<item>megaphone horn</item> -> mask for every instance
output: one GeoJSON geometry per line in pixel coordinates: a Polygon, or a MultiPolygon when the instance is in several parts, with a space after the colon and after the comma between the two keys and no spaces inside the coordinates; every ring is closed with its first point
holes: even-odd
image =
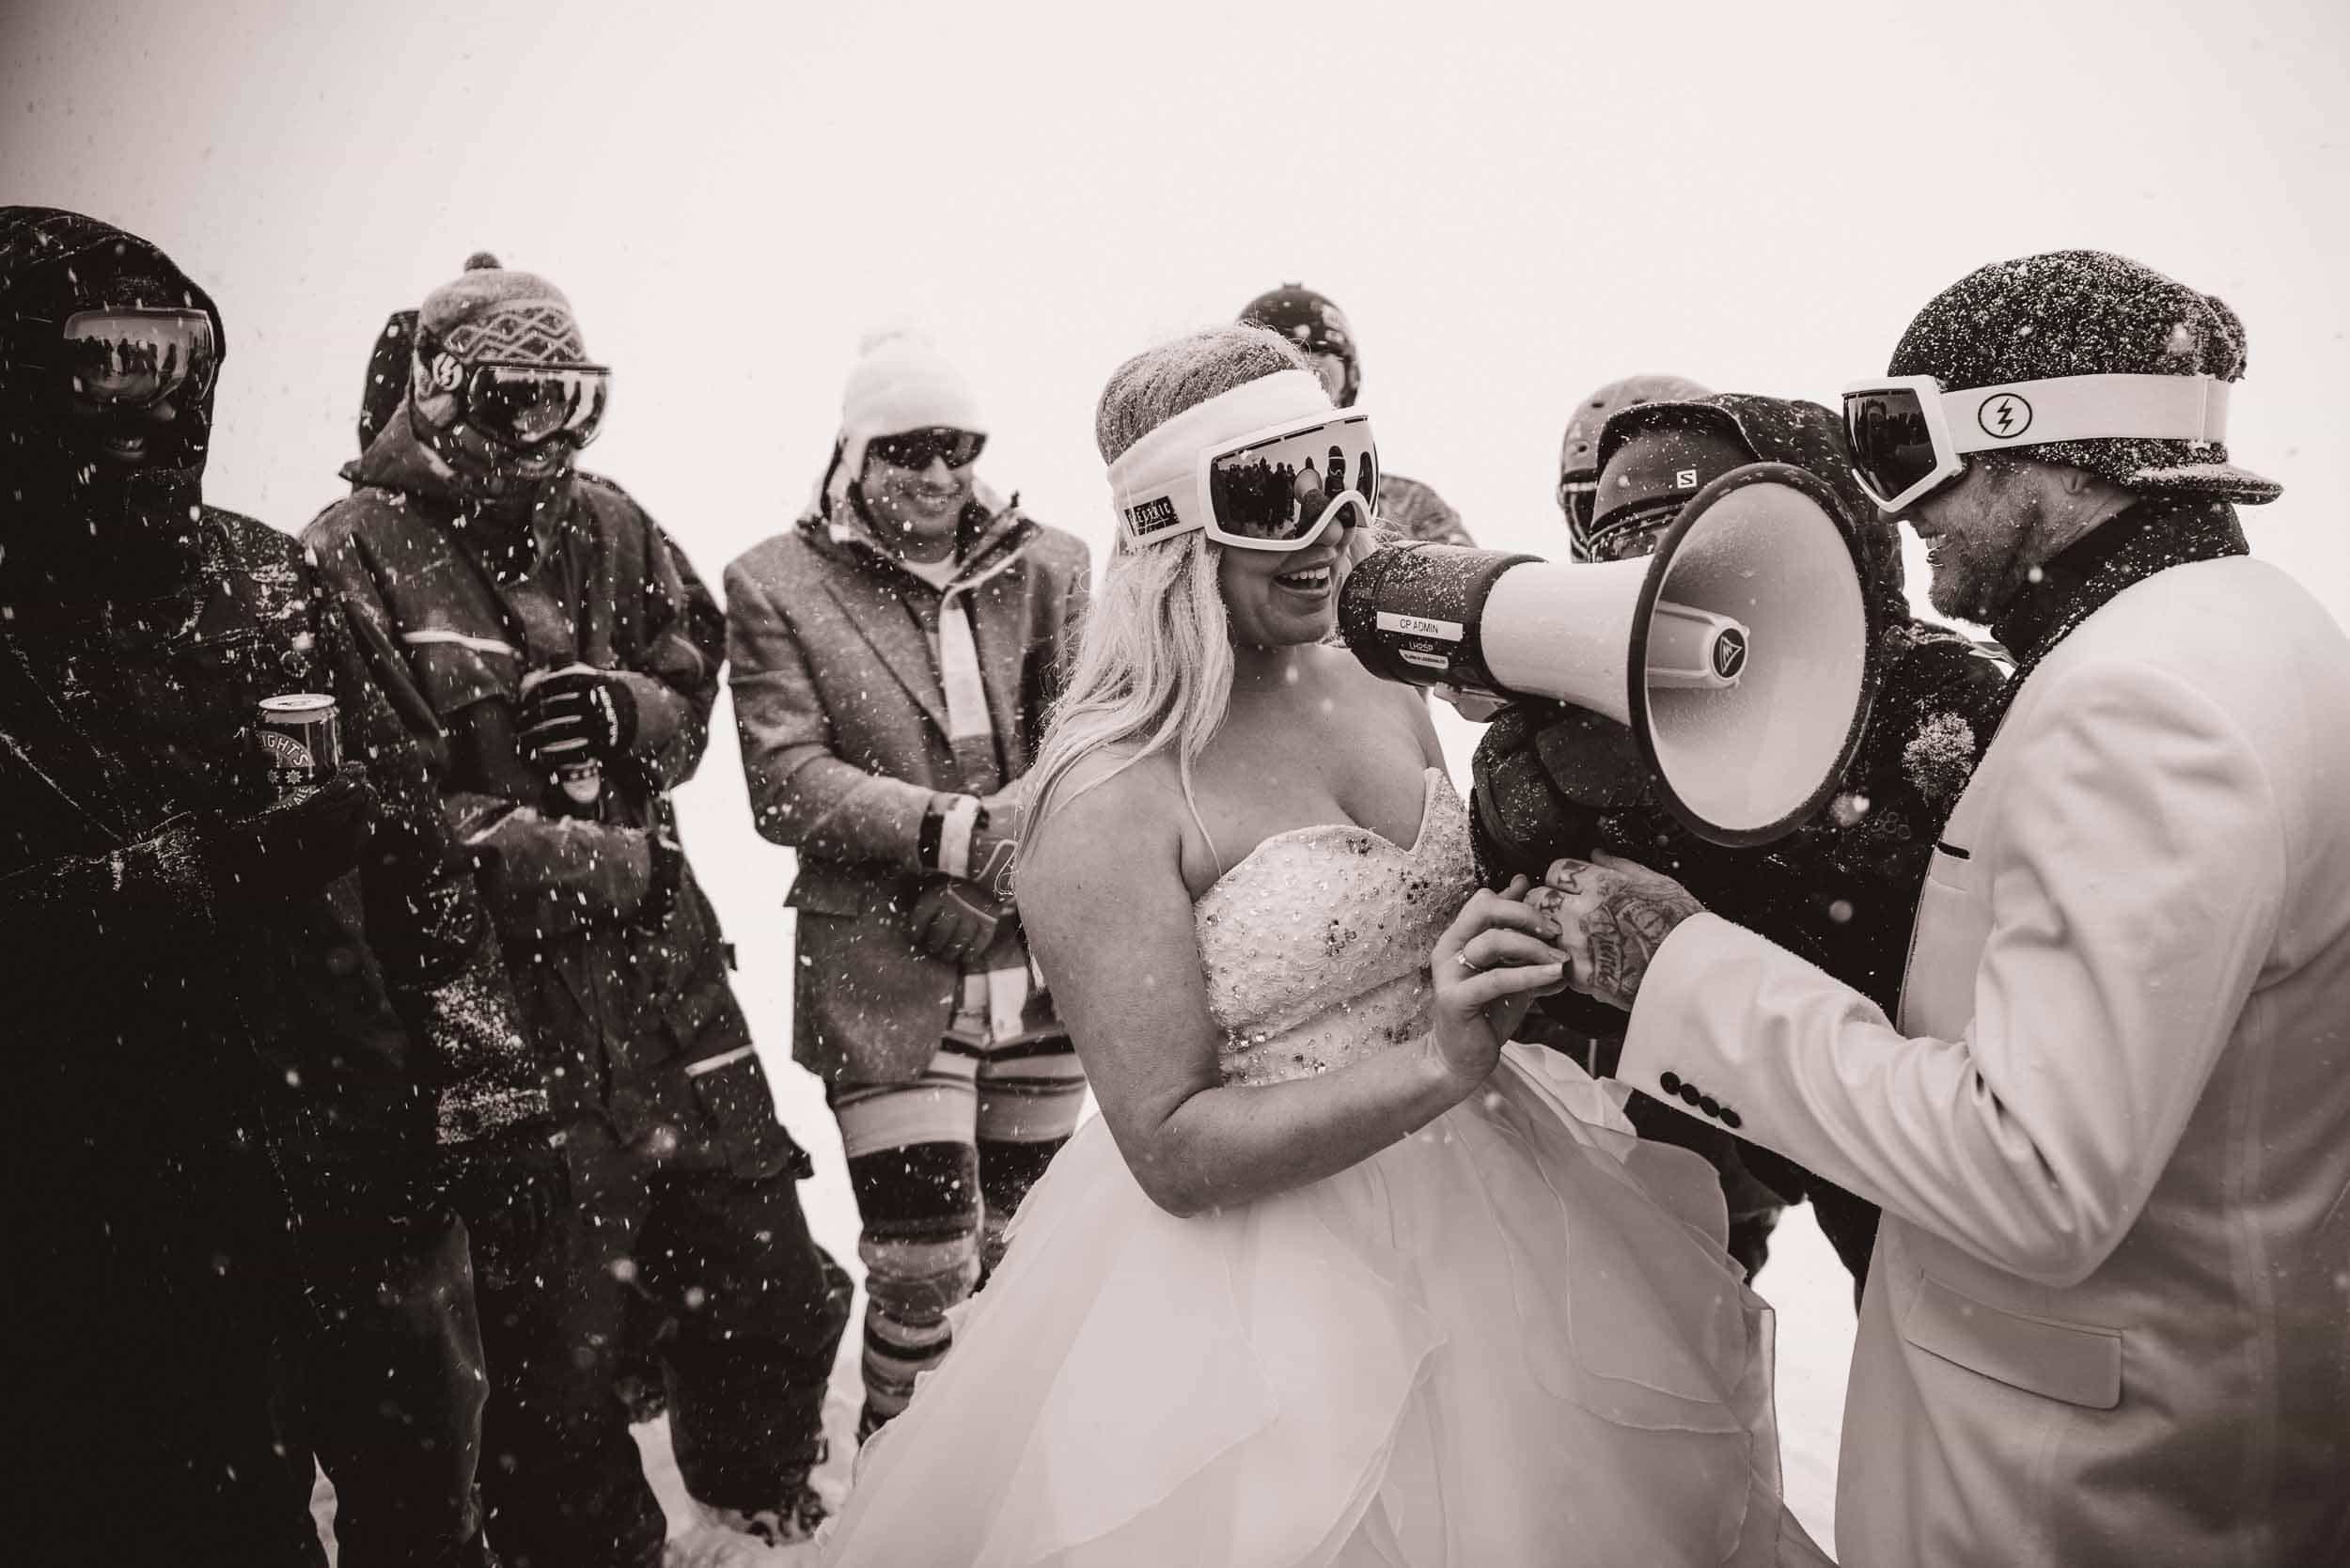
{"type": "Polygon", "coordinates": [[[1793,832],[1827,802],[1859,742],[1874,686],[1869,619],[1856,542],[1824,483],[1789,464],[1755,463],[1726,473],[1694,494],[1649,557],[1595,565],[1548,563],[1528,556],[1415,542],[1383,548],[1355,568],[1340,594],[1340,625],[1349,648],[1372,673],[1403,682],[1571,702],[1629,726],[1667,806],[1699,836],[1726,845],[1765,844],[1793,832]]]}

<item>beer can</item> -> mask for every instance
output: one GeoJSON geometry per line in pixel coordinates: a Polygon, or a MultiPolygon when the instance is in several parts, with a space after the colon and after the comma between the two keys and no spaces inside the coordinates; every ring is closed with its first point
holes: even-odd
{"type": "Polygon", "coordinates": [[[341,761],[336,698],[328,695],[304,693],[267,698],[259,701],[257,732],[268,762],[272,782],[281,795],[294,790],[324,783],[336,776],[341,761]]]}

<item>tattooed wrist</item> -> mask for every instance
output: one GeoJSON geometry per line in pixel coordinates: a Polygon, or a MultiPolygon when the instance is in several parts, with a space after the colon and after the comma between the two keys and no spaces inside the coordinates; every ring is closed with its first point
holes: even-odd
{"type": "Polygon", "coordinates": [[[1581,931],[1590,958],[1590,988],[1596,996],[1627,1009],[1634,1003],[1651,963],[1665,940],[1681,922],[1701,911],[1701,905],[1675,884],[1657,879],[1663,886],[1643,886],[1602,868],[1570,875],[1597,885],[1589,887],[1592,897],[1582,917],[1581,931]]]}

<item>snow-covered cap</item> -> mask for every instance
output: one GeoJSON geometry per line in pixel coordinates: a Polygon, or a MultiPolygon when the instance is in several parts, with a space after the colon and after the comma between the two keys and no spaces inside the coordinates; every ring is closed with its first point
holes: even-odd
{"type": "MultiPolygon", "coordinates": [[[[1992,263],[1971,273],[1937,295],[1914,319],[1892,354],[1888,375],[1933,375],[1948,392],[2059,377],[2098,374],[2207,375],[2228,383],[2242,379],[2248,358],[2245,328],[2229,306],[2129,259],[2099,251],[2069,249],[1992,263]]],[[[2195,495],[2251,504],[2276,499],[2282,486],[2232,463],[2225,443],[2149,438],[2107,438],[2049,443],[2029,448],[2032,460],[2079,467],[2135,493],[2195,495]]]]}

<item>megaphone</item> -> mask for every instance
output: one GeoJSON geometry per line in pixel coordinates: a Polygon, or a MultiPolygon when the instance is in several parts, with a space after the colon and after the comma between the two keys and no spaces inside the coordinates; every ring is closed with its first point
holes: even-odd
{"type": "Polygon", "coordinates": [[[1529,556],[1416,542],[1383,547],[1355,567],[1340,592],[1339,625],[1349,649],[1373,674],[1404,682],[1569,702],[1627,725],[1668,808],[1698,836],[1727,846],[1767,844],[1797,829],[1829,799],[1859,743],[1875,686],[1871,631],[1856,539],[1839,523],[1836,498],[1818,478],[1792,465],[1758,463],[1725,473],[1694,494],[1649,557],[1605,564],[1553,564],[1529,556]]]}

